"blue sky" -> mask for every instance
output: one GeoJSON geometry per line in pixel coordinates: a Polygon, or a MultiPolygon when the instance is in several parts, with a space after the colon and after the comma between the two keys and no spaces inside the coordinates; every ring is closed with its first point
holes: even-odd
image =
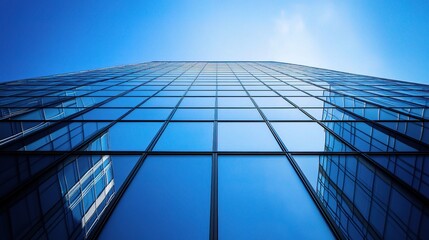
{"type": "Polygon", "coordinates": [[[81,0],[69,1],[47,0],[34,1],[0,0],[0,81],[9,80],[155,60],[271,60],[288,62],[415,82],[429,83],[429,0],[420,0],[373,1],[369,0],[351,1],[254,1],[250,0],[184,1],[145,1],[81,0]]]}

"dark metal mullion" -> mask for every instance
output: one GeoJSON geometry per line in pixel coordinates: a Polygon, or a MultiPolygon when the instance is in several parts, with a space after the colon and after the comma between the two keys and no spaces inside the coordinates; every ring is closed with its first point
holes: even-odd
{"type": "Polygon", "coordinates": [[[215,111],[213,131],[213,148],[212,161],[211,184],[211,190],[210,213],[210,223],[209,240],[218,240],[218,154],[216,153],[218,149],[218,79],[217,75],[218,65],[216,62],[216,82],[215,107],[214,111],[215,111]]]}
{"type": "MultiPolygon", "coordinates": [[[[346,239],[342,232],[337,225],[317,195],[315,191],[307,179],[290,153],[289,153],[287,148],[263,112],[259,107],[254,99],[250,95],[243,85],[240,79],[239,80],[246,92],[257,109],[261,115],[270,131],[279,145],[283,153],[288,161],[291,165],[297,175],[300,179],[316,206],[330,228],[337,239],[346,239]]],[[[239,64],[240,67],[257,79],[266,86],[266,84],[252,74],[246,69],[239,64]]]]}

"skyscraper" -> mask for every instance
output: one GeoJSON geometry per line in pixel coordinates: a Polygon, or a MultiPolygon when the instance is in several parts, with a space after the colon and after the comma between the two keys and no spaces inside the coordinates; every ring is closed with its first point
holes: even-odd
{"type": "Polygon", "coordinates": [[[1,84],[0,179],[0,236],[5,239],[78,239],[89,238],[112,239],[327,239],[429,239],[429,86],[278,62],[150,62],[146,63],[14,81],[1,84]]]}

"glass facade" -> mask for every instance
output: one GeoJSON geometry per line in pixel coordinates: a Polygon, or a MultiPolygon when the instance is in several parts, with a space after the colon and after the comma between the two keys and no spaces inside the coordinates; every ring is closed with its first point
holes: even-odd
{"type": "Polygon", "coordinates": [[[429,86],[278,62],[150,62],[138,64],[0,83],[0,207],[0,235],[2,239],[143,239],[429,239],[429,86]]]}

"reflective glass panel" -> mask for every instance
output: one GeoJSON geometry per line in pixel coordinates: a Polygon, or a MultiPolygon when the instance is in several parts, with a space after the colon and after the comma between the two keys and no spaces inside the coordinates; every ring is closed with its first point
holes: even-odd
{"type": "Polygon", "coordinates": [[[262,120],[262,118],[257,109],[218,109],[218,120],[262,120]]]}
{"type": "Polygon", "coordinates": [[[259,122],[218,122],[218,150],[221,151],[282,151],[268,128],[265,123],[259,122]]]}
{"type": "Polygon", "coordinates": [[[272,123],[272,124],[276,131],[279,135],[281,139],[286,146],[289,151],[325,151],[325,145],[329,144],[327,141],[325,130],[319,124],[312,122],[287,122],[283,123],[276,122],[272,123]]]}
{"type": "Polygon", "coordinates": [[[101,232],[100,239],[207,239],[209,235],[210,211],[211,157],[207,156],[149,156],[144,163],[101,232]]]}
{"type": "Polygon", "coordinates": [[[219,239],[330,239],[334,238],[328,226],[308,193],[286,158],[282,156],[219,156],[218,168],[219,178],[218,182],[219,210],[219,239]]]}
{"type": "Polygon", "coordinates": [[[104,107],[134,107],[141,103],[141,102],[147,98],[144,97],[118,97],[103,105],[101,106],[104,107]]]}
{"type": "Polygon", "coordinates": [[[211,151],[213,143],[213,123],[209,122],[170,122],[155,146],[154,150],[157,151],[211,151]]]}
{"type": "Polygon", "coordinates": [[[218,107],[254,107],[254,105],[250,99],[249,97],[219,97],[218,100],[218,107]]]}
{"type": "Polygon", "coordinates": [[[139,108],[134,110],[123,119],[126,120],[166,120],[170,114],[172,110],[173,109],[143,109],[139,108]]]}
{"type": "Polygon", "coordinates": [[[311,119],[298,109],[289,108],[287,109],[262,109],[263,113],[264,113],[268,120],[311,120],[311,119]]]}
{"type": "Polygon", "coordinates": [[[175,107],[179,101],[180,99],[180,97],[152,97],[143,104],[142,107],[175,107]]]}
{"type": "Polygon", "coordinates": [[[214,114],[215,110],[213,109],[177,109],[172,119],[173,120],[214,120],[214,114]]]}
{"type": "Polygon", "coordinates": [[[180,105],[180,107],[215,107],[215,98],[213,97],[184,97],[180,105]]]}
{"type": "Polygon", "coordinates": [[[292,105],[282,98],[280,97],[253,97],[253,98],[259,107],[293,107],[292,105]]]}
{"type": "Polygon", "coordinates": [[[108,146],[109,150],[118,151],[145,151],[147,147],[158,131],[163,123],[157,122],[119,122],[109,129],[108,134],[108,140],[109,138],[108,146]]]}
{"type": "Polygon", "coordinates": [[[74,119],[77,120],[115,120],[122,116],[124,114],[130,110],[127,108],[97,108],[99,109],[94,109],[74,119]]]}

